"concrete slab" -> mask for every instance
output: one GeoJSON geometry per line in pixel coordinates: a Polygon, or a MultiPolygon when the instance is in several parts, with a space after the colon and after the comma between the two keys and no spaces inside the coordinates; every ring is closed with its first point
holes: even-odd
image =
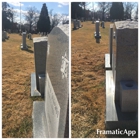
{"type": "Polygon", "coordinates": [[[117,102],[115,102],[115,90],[113,81],[113,77],[112,70],[107,70],[106,73],[106,112],[105,125],[107,130],[111,130],[118,129],[118,128],[123,130],[127,129],[127,130],[131,129],[129,130],[136,130],[137,134],[138,132],[138,112],[127,113],[121,112],[120,104],[117,102]]]}
{"type": "Polygon", "coordinates": [[[49,135],[48,130],[47,125],[48,127],[45,114],[45,102],[43,101],[34,101],[33,104],[33,111],[32,115],[33,123],[33,138],[45,138],[49,137],[49,135]]]}
{"type": "Polygon", "coordinates": [[[105,69],[108,70],[112,70],[112,68],[110,64],[110,54],[105,54],[105,69]]]}
{"type": "Polygon", "coordinates": [[[41,96],[41,93],[37,90],[36,86],[36,82],[35,73],[31,73],[31,97],[36,96],[41,96]]]}

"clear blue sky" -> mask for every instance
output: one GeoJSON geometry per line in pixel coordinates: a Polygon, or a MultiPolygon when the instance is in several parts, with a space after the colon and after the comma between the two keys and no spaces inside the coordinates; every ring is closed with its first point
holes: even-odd
{"type": "MultiPolygon", "coordinates": [[[[48,13],[52,8],[53,10],[53,14],[57,13],[58,14],[65,14],[69,15],[69,2],[60,2],[62,1],[58,2],[21,2],[16,1],[14,2],[8,2],[8,3],[12,9],[13,8],[16,12],[17,13],[16,20],[18,22],[19,22],[20,16],[20,3],[21,5],[21,13],[26,13],[29,7],[37,7],[35,8],[39,11],[39,15],[43,4],[44,3],[46,3],[47,9],[48,7],[48,13]]],[[[24,18],[22,15],[22,20],[24,20],[24,18]]]]}

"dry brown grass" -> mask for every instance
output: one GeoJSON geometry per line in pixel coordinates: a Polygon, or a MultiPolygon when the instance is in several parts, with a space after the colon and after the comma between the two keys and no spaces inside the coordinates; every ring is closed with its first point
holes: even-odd
{"type": "MultiPolygon", "coordinates": [[[[32,136],[32,117],[33,101],[37,99],[38,100],[43,100],[40,98],[31,98],[30,95],[30,74],[35,71],[34,68],[34,64],[33,41],[26,38],[26,42],[28,46],[28,51],[24,51],[20,49],[20,45],[22,41],[22,37],[17,34],[10,34],[10,39],[5,42],[2,42],[2,137],[5,138],[31,138],[32,136]]],[[[37,36],[39,35],[33,35],[33,37],[37,36]]]]}
{"type": "Polygon", "coordinates": [[[88,138],[105,137],[105,135],[97,135],[96,131],[98,130],[96,129],[104,130],[105,128],[105,71],[104,64],[105,66],[104,57],[105,53],[108,53],[109,35],[109,27],[110,23],[105,23],[105,29],[100,28],[100,30],[102,37],[100,41],[100,43],[96,43],[94,36],[95,28],[95,24],[92,24],[91,21],[87,21],[89,22],[82,22],[83,26],[81,29],[72,31],[71,37],[72,36],[71,42],[72,46],[71,45],[72,51],[72,63],[71,61],[72,67],[72,72],[71,76],[72,82],[71,88],[72,86],[72,96],[71,94],[72,100],[71,98],[72,103],[71,107],[72,126],[71,134],[73,138],[88,138]]]}

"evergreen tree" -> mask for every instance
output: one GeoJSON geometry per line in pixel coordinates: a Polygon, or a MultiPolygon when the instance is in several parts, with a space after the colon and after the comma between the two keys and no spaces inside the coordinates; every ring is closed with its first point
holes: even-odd
{"type": "Polygon", "coordinates": [[[46,4],[44,3],[41,10],[40,16],[38,21],[37,26],[38,31],[43,32],[49,33],[50,31],[50,26],[51,28],[50,23],[50,19],[48,15],[48,10],[46,4]]]}
{"type": "Polygon", "coordinates": [[[123,3],[121,2],[114,2],[113,1],[112,6],[110,10],[110,17],[111,19],[115,19],[122,20],[124,16],[124,10],[123,3]]]}

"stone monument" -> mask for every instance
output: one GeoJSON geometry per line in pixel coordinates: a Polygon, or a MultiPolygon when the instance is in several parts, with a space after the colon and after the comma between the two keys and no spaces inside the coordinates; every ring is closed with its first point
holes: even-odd
{"type": "Polygon", "coordinates": [[[106,129],[110,129],[109,130],[113,129],[130,130],[134,130],[138,133],[138,24],[137,22],[127,21],[118,21],[120,22],[115,22],[115,39],[113,39],[112,52],[112,70],[106,70],[106,122],[105,120],[106,129]]]}
{"type": "Polygon", "coordinates": [[[45,88],[45,101],[35,101],[33,104],[33,137],[36,138],[60,138],[69,137],[69,110],[69,99],[68,101],[69,93],[69,35],[68,30],[69,32],[69,26],[65,24],[66,25],[61,25],[53,28],[53,29],[48,36],[48,41],[50,46],[48,47],[47,56],[46,67],[45,88]]]}

